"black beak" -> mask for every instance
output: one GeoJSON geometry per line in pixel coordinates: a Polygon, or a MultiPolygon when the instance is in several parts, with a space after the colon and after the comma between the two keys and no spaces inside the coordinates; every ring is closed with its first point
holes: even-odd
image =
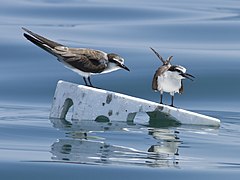
{"type": "Polygon", "coordinates": [[[192,75],[187,73],[181,73],[180,75],[192,81],[194,80],[191,78],[196,78],[192,75]]]}
{"type": "Polygon", "coordinates": [[[123,64],[120,64],[120,67],[128,71],[130,71],[128,67],[123,64]]]}

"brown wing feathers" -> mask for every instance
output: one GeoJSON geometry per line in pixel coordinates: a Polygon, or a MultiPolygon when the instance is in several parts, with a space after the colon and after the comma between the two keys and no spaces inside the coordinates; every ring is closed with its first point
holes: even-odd
{"type": "Polygon", "coordinates": [[[107,60],[106,54],[100,51],[96,50],[81,48],[70,48],[41,36],[25,28],[21,28],[28,33],[24,33],[24,36],[30,41],[41,48],[59,58],[57,59],[60,60],[64,61],[73,67],[82,71],[85,72],[99,73],[103,71],[106,68],[108,59],[107,60]]]}
{"type": "MultiPolygon", "coordinates": [[[[52,48],[55,48],[57,46],[63,46],[63,45],[48,39],[37,34],[32,32],[32,31],[29,30],[23,27],[22,29],[34,37],[40,42],[43,44],[45,44],[52,48]]],[[[27,35],[25,32],[24,35],[26,37],[25,35],[27,35]]]]}

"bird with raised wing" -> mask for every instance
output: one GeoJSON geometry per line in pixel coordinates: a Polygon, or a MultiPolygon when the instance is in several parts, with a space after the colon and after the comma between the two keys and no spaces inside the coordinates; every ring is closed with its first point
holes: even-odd
{"type": "Polygon", "coordinates": [[[26,38],[33,43],[44,50],[53,55],[57,57],[57,60],[64,64],[64,66],[68,68],[82,76],[86,86],[93,86],[91,82],[90,77],[92,75],[107,73],[121,69],[129,70],[124,64],[124,59],[118,55],[114,53],[106,53],[102,51],[93,49],[85,48],[71,48],[53,41],[48,39],[33,32],[25,28],[22,28],[26,33],[23,34],[25,38],[26,38]]]}
{"type": "Polygon", "coordinates": [[[174,106],[174,94],[177,93],[183,93],[183,85],[182,80],[187,78],[193,81],[194,76],[190,74],[186,73],[186,68],[182,66],[178,65],[171,65],[170,61],[172,60],[173,56],[168,57],[167,60],[164,60],[161,55],[152,48],[150,47],[151,50],[156,54],[158,58],[162,61],[163,65],[158,68],[155,73],[152,82],[152,89],[160,92],[160,104],[162,104],[163,95],[163,91],[164,92],[170,93],[171,97],[171,106],[174,106]]]}

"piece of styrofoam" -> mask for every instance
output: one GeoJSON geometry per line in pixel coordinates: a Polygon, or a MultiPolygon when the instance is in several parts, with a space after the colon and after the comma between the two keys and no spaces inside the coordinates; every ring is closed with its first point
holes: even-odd
{"type": "Polygon", "coordinates": [[[79,120],[94,120],[99,117],[105,117],[112,121],[116,120],[119,121],[134,120],[135,114],[141,112],[145,112],[150,115],[151,113],[158,112],[164,114],[165,116],[178,121],[182,124],[208,125],[211,126],[220,126],[220,120],[216,118],[185,110],[169,106],[130,96],[118,93],[95,88],[85,86],[63,81],[59,81],[57,85],[54,97],[50,114],[50,118],[65,118],[67,112],[70,106],[73,105],[73,113],[72,118],[79,120]]]}

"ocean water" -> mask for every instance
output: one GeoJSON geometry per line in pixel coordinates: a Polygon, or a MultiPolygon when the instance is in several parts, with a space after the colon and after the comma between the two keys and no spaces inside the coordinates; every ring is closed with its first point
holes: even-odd
{"type": "MultiPolygon", "coordinates": [[[[95,0],[2,0],[0,8],[0,50],[1,56],[0,75],[0,179],[82,179],[123,179],[129,178],[136,179],[157,178],[184,179],[188,178],[201,179],[238,179],[240,174],[240,94],[240,38],[239,34],[240,22],[240,2],[236,0],[184,0],[180,1],[174,0],[140,0],[136,1],[118,0],[114,1],[106,0],[99,1],[95,0]],[[184,80],[184,94],[175,96],[175,106],[215,117],[221,119],[221,126],[217,128],[204,126],[170,125],[163,125],[156,122],[130,124],[124,121],[110,123],[106,122],[73,121],[68,118],[67,120],[49,119],[49,113],[56,85],[59,79],[71,82],[83,84],[82,78],[78,75],[65,68],[53,57],[30,43],[22,36],[23,32],[21,27],[25,27],[35,32],[66,45],[74,47],[87,47],[120,54],[131,71],[119,71],[92,77],[92,82],[98,87],[158,102],[160,94],[151,91],[151,82],[154,73],[161,63],[148,47],[154,47],[164,58],[173,55],[173,63],[185,66],[190,74],[196,77],[194,82],[184,80]]],[[[164,102],[170,104],[170,98],[168,94],[164,94],[164,102]]]]}

